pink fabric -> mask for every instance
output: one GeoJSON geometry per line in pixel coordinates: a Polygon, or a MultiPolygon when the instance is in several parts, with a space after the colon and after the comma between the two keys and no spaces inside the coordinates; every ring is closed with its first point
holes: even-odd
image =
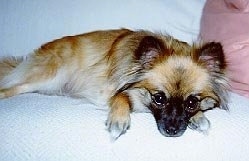
{"type": "Polygon", "coordinates": [[[202,20],[201,21],[200,38],[205,41],[220,41],[223,45],[227,63],[228,65],[228,69],[227,73],[230,78],[230,83],[233,91],[242,95],[249,97],[249,0],[207,0],[203,10],[202,20]]]}

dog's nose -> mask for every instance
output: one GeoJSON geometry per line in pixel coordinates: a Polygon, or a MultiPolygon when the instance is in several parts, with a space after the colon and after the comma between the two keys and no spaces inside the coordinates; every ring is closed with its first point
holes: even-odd
{"type": "Polygon", "coordinates": [[[170,136],[174,136],[178,133],[178,129],[172,126],[170,128],[169,126],[166,130],[166,133],[170,135],[170,136]]]}

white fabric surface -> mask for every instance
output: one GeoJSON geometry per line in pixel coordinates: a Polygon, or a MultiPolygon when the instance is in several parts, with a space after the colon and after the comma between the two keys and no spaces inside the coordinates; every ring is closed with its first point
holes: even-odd
{"type": "MultiPolygon", "coordinates": [[[[0,100],[0,161],[136,161],[140,160],[147,161],[208,161],[212,160],[219,161],[249,161],[249,143],[249,100],[235,94],[231,94],[230,112],[217,109],[206,113],[211,123],[211,131],[206,135],[188,129],[180,138],[171,138],[162,136],[157,129],[154,119],[150,113],[135,113],[131,115],[131,129],[116,141],[112,141],[104,125],[107,115],[107,111],[100,110],[95,106],[88,103],[66,97],[52,96],[47,96],[36,94],[26,94],[6,99],[0,100]]],[[[166,32],[182,40],[190,42],[196,39],[199,29],[199,21],[205,0],[184,1],[180,0],[129,0],[125,1],[117,0],[104,1],[98,0],[87,1],[77,0],[72,1],[66,0],[43,0],[39,1],[21,0],[0,0],[0,7],[0,56],[9,55],[25,55],[44,42],[66,35],[71,35],[93,30],[125,27],[135,29],[145,29],[166,32]]]]}
{"type": "Polygon", "coordinates": [[[248,135],[249,129],[249,100],[232,93],[229,113],[218,109],[207,112],[207,116],[211,122],[211,130],[207,135],[188,129],[182,137],[172,138],[162,136],[157,129],[154,119],[150,113],[136,113],[132,114],[132,122],[130,130],[116,141],[112,141],[109,134],[106,130],[104,125],[108,111],[97,110],[95,106],[76,100],[65,97],[55,96],[45,96],[37,94],[26,94],[0,101],[0,141],[0,161],[64,161],[68,160],[73,161],[85,160],[98,161],[131,161],[135,160],[152,161],[161,161],[165,160],[176,161],[208,161],[212,160],[219,161],[245,161],[249,160],[249,139],[248,135]]]}

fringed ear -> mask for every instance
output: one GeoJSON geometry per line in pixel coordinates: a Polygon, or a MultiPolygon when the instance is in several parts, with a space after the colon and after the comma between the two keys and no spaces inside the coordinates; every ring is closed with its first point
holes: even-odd
{"type": "Polygon", "coordinates": [[[142,67],[146,69],[150,69],[155,61],[161,54],[165,48],[163,42],[159,39],[153,36],[145,36],[140,42],[138,47],[135,52],[135,56],[138,61],[142,66],[142,67]]]}
{"type": "Polygon", "coordinates": [[[210,71],[219,72],[225,69],[226,64],[225,61],[223,49],[221,44],[216,42],[211,42],[206,44],[199,49],[198,57],[198,61],[204,64],[206,68],[210,71]]]}
{"type": "Polygon", "coordinates": [[[221,44],[216,42],[211,42],[206,44],[199,49],[198,58],[198,60],[202,65],[203,63],[210,73],[212,79],[210,80],[213,87],[213,90],[215,94],[218,98],[217,103],[219,107],[223,109],[228,110],[228,88],[229,90],[228,80],[226,76],[225,75],[224,70],[226,66],[224,52],[221,44]]]}

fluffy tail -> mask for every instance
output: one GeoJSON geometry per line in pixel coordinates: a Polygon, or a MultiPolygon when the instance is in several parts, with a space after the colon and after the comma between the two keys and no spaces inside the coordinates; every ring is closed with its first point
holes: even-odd
{"type": "Polygon", "coordinates": [[[0,59],[0,80],[1,80],[7,75],[21,63],[24,59],[23,57],[8,57],[0,59]]]}

